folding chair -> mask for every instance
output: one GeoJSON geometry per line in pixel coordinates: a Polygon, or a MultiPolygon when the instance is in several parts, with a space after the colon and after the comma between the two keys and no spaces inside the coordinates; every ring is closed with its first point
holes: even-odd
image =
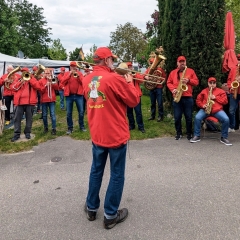
{"type": "MultiPolygon", "coordinates": [[[[218,120],[218,119],[212,116],[210,116],[204,119],[202,124],[203,134],[203,138],[207,138],[206,135],[207,125],[207,121],[210,121],[214,123],[216,128],[216,131],[207,131],[210,133],[215,133],[213,134],[220,132],[221,134],[220,128],[221,130],[221,124],[218,120]]],[[[215,136],[214,137],[210,136],[212,137],[209,136],[208,138],[219,138],[215,136]]]]}

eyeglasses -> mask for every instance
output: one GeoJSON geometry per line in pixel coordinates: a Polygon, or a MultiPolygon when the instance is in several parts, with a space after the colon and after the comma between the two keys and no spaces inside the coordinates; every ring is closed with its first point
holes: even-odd
{"type": "Polygon", "coordinates": [[[213,82],[209,82],[209,84],[216,84],[216,82],[212,81],[213,82]]]}

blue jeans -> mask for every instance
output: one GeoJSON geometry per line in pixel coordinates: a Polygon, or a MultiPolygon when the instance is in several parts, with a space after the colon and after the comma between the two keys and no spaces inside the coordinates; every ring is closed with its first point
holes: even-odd
{"type": "Polygon", "coordinates": [[[124,184],[125,176],[126,152],[127,148],[127,144],[124,144],[117,148],[113,148],[101,147],[96,145],[92,142],[92,151],[93,157],[90,175],[89,180],[89,188],[86,200],[87,205],[90,210],[97,211],[100,205],[100,201],[99,194],[102,182],[105,167],[108,155],[109,153],[110,163],[110,179],[106,193],[105,197],[104,208],[104,215],[109,219],[115,218],[117,215],[117,211],[119,207],[121,201],[124,184]]]}
{"type": "Polygon", "coordinates": [[[60,102],[60,108],[63,109],[64,109],[64,91],[63,90],[59,90],[60,102]]]}
{"type": "Polygon", "coordinates": [[[162,88],[156,88],[152,90],[150,90],[151,109],[151,117],[154,118],[155,118],[156,112],[156,100],[158,104],[158,117],[161,117],[162,118],[164,114],[163,109],[163,103],[162,92],[162,88]]]}
{"type": "Polygon", "coordinates": [[[42,103],[42,113],[44,128],[48,128],[48,116],[47,118],[48,112],[48,108],[49,108],[51,120],[52,122],[52,129],[56,129],[56,123],[55,106],[55,102],[48,102],[46,103],[42,103]]]}
{"type": "Polygon", "coordinates": [[[66,100],[67,114],[67,121],[68,129],[73,129],[73,122],[72,118],[73,106],[73,102],[75,102],[77,107],[78,113],[78,120],[80,129],[84,129],[84,119],[83,102],[83,95],[71,94],[73,95],[66,96],[66,100]]]}
{"type": "Polygon", "coordinates": [[[236,128],[235,127],[235,116],[236,110],[238,106],[238,104],[240,100],[240,94],[237,94],[237,98],[235,99],[233,98],[233,94],[230,94],[229,99],[229,127],[232,129],[236,128]]]}
{"type": "Polygon", "coordinates": [[[219,123],[220,121],[222,125],[221,130],[221,134],[223,138],[228,138],[228,137],[229,119],[226,113],[222,110],[218,111],[218,112],[213,114],[207,115],[203,109],[200,109],[198,113],[196,114],[194,122],[194,136],[200,136],[201,128],[201,124],[202,120],[209,116],[213,116],[218,119],[219,123]]]}
{"type": "Polygon", "coordinates": [[[127,115],[129,122],[129,127],[134,128],[135,128],[135,122],[133,113],[133,109],[134,109],[136,116],[136,121],[138,125],[138,129],[140,130],[144,129],[143,118],[142,118],[141,101],[141,97],[140,100],[139,104],[135,107],[133,108],[127,107],[127,115]]]}
{"type": "Polygon", "coordinates": [[[174,102],[173,101],[174,114],[175,124],[176,134],[179,135],[183,135],[182,132],[182,114],[184,114],[186,122],[186,126],[187,134],[189,137],[192,133],[192,122],[193,104],[193,98],[191,97],[181,97],[180,101],[178,103],[174,102]]]}

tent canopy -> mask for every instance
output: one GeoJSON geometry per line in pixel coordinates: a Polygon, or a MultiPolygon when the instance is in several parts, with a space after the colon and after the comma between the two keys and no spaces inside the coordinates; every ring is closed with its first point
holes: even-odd
{"type": "Polygon", "coordinates": [[[24,67],[31,67],[36,66],[40,64],[44,66],[45,67],[51,67],[56,68],[64,66],[65,67],[69,67],[71,61],[48,60],[50,59],[23,59],[14,57],[0,53],[0,75],[4,74],[6,66],[9,65],[24,67]]]}

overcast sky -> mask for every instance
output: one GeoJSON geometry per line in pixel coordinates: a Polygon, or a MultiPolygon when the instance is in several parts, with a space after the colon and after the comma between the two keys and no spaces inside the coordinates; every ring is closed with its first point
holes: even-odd
{"type": "Polygon", "coordinates": [[[67,53],[76,49],[74,48],[83,46],[84,53],[87,53],[94,43],[97,47],[109,45],[110,39],[110,32],[114,32],[119,24],[123,25],[128,22],[132,23],[136,27],[140,29],[144,32],[146,31],[146,22],[151,20],[151,15],[157,7],[157,0],[120,0],[122,1],[104,0],[101,1],[97,0],[68,0],[70,1],[62,0],[30,0],[28,1],[44,9],[43,15],[48,23],[47,26],[52,28],[51,34],[51,39],[55,40],[59,38],[63,46],[67,51],[67,53]]]}

